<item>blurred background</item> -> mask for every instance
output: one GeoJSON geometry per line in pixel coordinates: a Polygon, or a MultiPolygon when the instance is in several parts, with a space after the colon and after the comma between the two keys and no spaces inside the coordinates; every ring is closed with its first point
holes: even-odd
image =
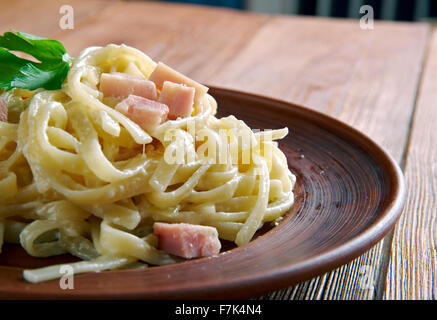
{"type": "Polygon", "coordinates": [[[415,21],[434,20],[437,16],[437,0],[425,0],[161,0],[161,1],[185,3],[198,4],[227,7],[237,9],[269,13],[309,15],[330,17],[357,18],[361,17],[358,9],[363,5],[371,5],[374,9],[375,19],[403,21],[415,21]]]}

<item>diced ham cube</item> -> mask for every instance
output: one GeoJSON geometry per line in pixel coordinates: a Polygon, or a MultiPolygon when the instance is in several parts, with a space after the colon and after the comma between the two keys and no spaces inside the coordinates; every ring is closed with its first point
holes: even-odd
{"type": "Polygon", "coordinates": [[[125,115],[140,126],[147,131],[154,130],[157,126],[166,121],[169,109],[166,105],[156,101],[151,100],[146,98],[133,95],[129,95],[128,97],[116,105],[115,109],[125,115]]]}
{"type": "Polygon", "coordinates": [[[221,248],[221,244],[219,239],[217,230],[213,227],[188,224],[184,223],[174,224],[161,223],[157,222],[154,225],[154,233],[158,239],[158,249],[162,250],[165,252],[188,259],[194,258],[211,256],[219,254],[221,248]]]}
{"type": "Polygon", "coordinates": [[[106,97],[125,98],[132,94],[138,96],[153,100],[157,100],[157,92],[155,83],[146,79],[142,79],[131,76],[127,74],[121,73],[102,73],[100,80],[100,90],[103,94],[106,97]]]}
{"type": "Polygon", "coordinates": [[[169,119],[175,120],[179,117],[184,118],[190,116],[193,111],[194,98],[195,94],[195,89],[192,87],[187,87],[186,85],[178,84],[169,81],[165,81],[159,98],[159,102],[166,104],[169,108],[169,119]]]}
{"type": "Polygon", "coordinates": [[[157,66],[150,76],[149,80],[153,81],[160,90],[162,89],[165,81],[170,81],[174,83],[183,84],[189,87],[195,88],[195,97],[194,101],[197,106],[203,99],[209,88],[189,78],[161,62],[159,62],[157,66]]]}
{"type": "Polygon", "coordinates": [[[2,97],[1,99],[0,97],[0,121],[5,122],[9,121],[8,120],[8,108],[7,104],[2,97]]]}

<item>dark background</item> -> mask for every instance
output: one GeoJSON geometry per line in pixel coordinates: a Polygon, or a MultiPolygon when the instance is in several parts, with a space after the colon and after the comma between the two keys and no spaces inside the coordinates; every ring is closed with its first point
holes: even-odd
{"type": "Polygon", "coordinates": [[[363,5],[370,5],[374,8],[375,19],[403,21],[415,21],[432,20],[437,17],[437,0],[161,0],[164,1],[227,7],[236,9],[256,11],[270,13],[293,14],[306,15],[325,16],[349,18],[360,18],[359,8],[363,5]]]}

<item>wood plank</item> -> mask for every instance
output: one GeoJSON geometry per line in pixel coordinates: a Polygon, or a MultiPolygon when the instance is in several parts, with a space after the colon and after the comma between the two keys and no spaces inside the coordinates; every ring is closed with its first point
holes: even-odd
{"type": "MultiPolygon", "coordinates": [[[[358,21],[348,20],[276,17],[262,27],[253,39],[221,71],[209,80],[210,84],[266,95],[305,105],[328,114],[348,123],[365,133],[388,150],[395,159],[400,163],[406,145],[428,33],[428,28],[425,24],[377,23],[373,31],[360,31],[358,21]]],[[[328,274],[311,281],[262,298],[320,299],[372,299],[381,297],[384,286],[387,263],[386,258],[390,242],[389,236],[387,245],[381,242],[373,249],[352,262],[328,274]],[[360,286],[365,273],[372,273],[373,286],[360,286]]]]}
{"type": "MultiPolygon", "coordinates": [[[[147,52],[152,58],[162,60],[197,80],[210,84],[259,93],[306,105],[336,117],[351,124],[369,135],[388,149],[397,160],[401,160],[408,133],[427,35],[427,27],[423,25],[376,23],[374,31],[360,31],[358,22],[353,21],[283,17],[272,18],[259,14],[248,14],[231,10],[158,3],[122,3],[112,2],[102,8],[101,4],[96,4],[94,12],[76,21],[74,30],[60,30],[57,26],[58,20],[51,18],[37,23],[23,19],[16,21],[16,28],[45,36],[51,32],[53,37],[64,42],[70,53],[74,55],[87,46],[114,43],[126,43],[147,52]]],[[[369,266],[375,270],[376,283],[381,283],[379,278],[384,276],[384,251],[381,242],[374,249],[348,265],[307,282],[273,294],[285,299],[368,299],[380,294],[374,290],[362,289],[359,285],[362,267],[369,266]]]]}
{"type": "Polygon", "coordinates": [[[415,95],[423,58],[427,34],[427,26],[423,24],[380,22],[375,25],[375,30],[360,30],[358,21],[334,19],[286,17],[281,16],[274,19],[263,27],[247,46],[217,74],[207,82],[211,84],[249,91],[290,101],[322,111],[350,124],[369,135],[389,150],[397,160],[401,159],[408,134],[409,124],[415,100],[415,95]]]}
{"type": "Polygon", "coordinates": [[[172,3],[140,2],[124,2],[104,9],[87,21],[77,24],[75,30],[61,31],[54,35],[55,38],[61,40],[72,55],[76,55],[84,48],[97,45],[102,46],[112,43],[120,44],[124,43],[138,48],[156,60],[162,61],[177,68],[182,72],[196,80],[204,82],[220,71],[222,67],[234,56],[269,18],[268,15],[254,13],[248,14],[241,11],[198,6],[181,5],[172,3]]]}
{"type": "MultiPolygon", "coordinates": [[[[246,14],[236,11],[198,7],[149,3],[130,3],[113,6],[100,12],[71,31],[57,32],[56,37],[63,41],[73,54],[90,45],[104,45],[108,43],[126,43],[147,52],[152,58],[162,60],[198,80],[210,84],[259,93],[306,105],[327,113],[351,124],[368,134],[390,151],[399,162],[402,157],[409,127],[427,34],[427,27],[423,25],[381,23],[377,25],[374,31],[361,31],[357,22],[338,20],[280,17],[271,19],[264,15],[246,14]],[[143,30],[139,34],[131,30],[143,30]]],[[[383,245],[381,244],[350,264],[309,282],[285,290],[281,293],[284,298],[301,299],[370,299],[379,294],[373,289],[361,289],[359,285],[362,267],[374,268],[376,283],[385,273],[383,245]]]]}
{"type": "Polygon", "coordinates": [[[413,123],[406,163],[405,175],[407,184],[407,202],[402,217],[395,230],[394,234],[386,287],[385,299],[410,300],[435,300],[437,296],[437,147],[437,133],[436,129],[437,117],[436,109],[437,93],[437,79],[435,71],[437,67],[437,31],[434,31],[430,44],[430,49],[421,86],[413,123]]]}
{"type": "Polygon", "coordinates": [[[12,29],[33,34],[43,37],[49,37],[60,29],[59,22],[62,16],[60,9],[62,5],[70,5],[73,9],[75,24],[87,19],[103,8],[107,7],[118,1],[116,0],[92,0],[88,1],[74,0],[66,2],[62,0],[39,0],[38,2],[25,0],[8,1],[7,10],[0,10],[0,31],[4,32],[12,29]]]}

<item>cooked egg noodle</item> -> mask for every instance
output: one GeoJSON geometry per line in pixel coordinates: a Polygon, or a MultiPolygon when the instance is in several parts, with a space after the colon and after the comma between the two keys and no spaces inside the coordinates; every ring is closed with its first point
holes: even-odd
{"type": "MultiPolygon", "coordinates": [[[[174,223],[183,222],[217,227],[220,238],[243,245],[249,242],[263,223],[275,221],[288,211],[294,202],[293,191],[295,176],[289,171],[285,156],[278,148],[275,140],[282,139],[289,131],[285,129],[255,133],[243,122],[232,116],[220,119],[215,118],[217,104],[213,97],[207,94],[202,102],[194,107],[192,116],[163,123],[151,132],[147,132],[129,118],[114,109],[114,101],[103,96],[98,88],[101,72],[122,72],[147,79],[157,64],[140,51],[125,45],[87,48],[75,59],[62,90],[26,92],[26,105],[10,105],[23,98],[23,90],[15,89],[3,95],[11,110],[20,112],[16,122],[0,122],[0,233],[0,251],[4,242],[19,244],[33,257],[46,257],[68,253],[84,260],[70,264],[75,273],[109,270],[138,265],[138,261],[142,262],[141,266],[170,264],[181,260],[157,249],[157,239],[152,235],[154,221],[174,223]],[[181,163],[171,163],[168,156],[179,154],[185,160],[181,163]],[[241,130],[250,138],[240,145],[237,134],[241,130]],[[248,162],[242,162],[243,155],[249,154],[248,162]]],[[[29,282],[39,282],[62,277],[61,265],[23,271],[23,277],[29,282]]]]}

